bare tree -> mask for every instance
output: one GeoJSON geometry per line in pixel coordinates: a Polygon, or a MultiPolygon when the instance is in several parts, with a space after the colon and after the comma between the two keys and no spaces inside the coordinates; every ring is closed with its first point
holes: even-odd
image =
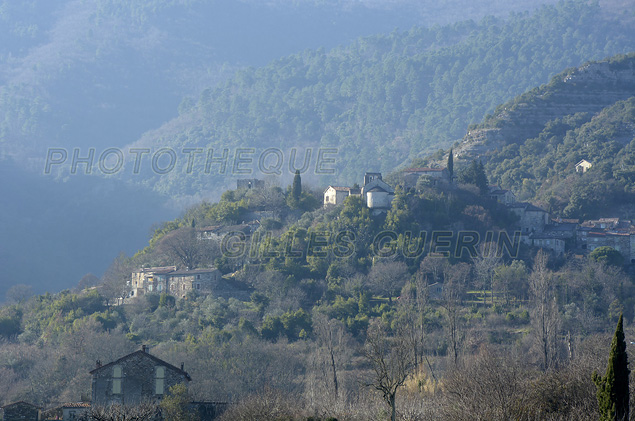
{"type": "Polygon", "coordinates": [[[388,297],[390,302],[392,303],[392,298],[404,285],[408,277],[407,267],[406,263],[383,259],[373,265],[369,275],[373,288],[376,292],[386,294],[388,297]]]}
{"type": "Polygon", "coordinates": [[[210,261],[218,245],[212,241],[198,240],[194,227],[182,227],[167,234],[159,241],[158,249],[172,262],[178,262],[183,266],[187,268],[194,269],[210,261]]]}
{"type": "Polygon", "coordinates": [[[102,277],[101,295],[105,298],[107,306],[113,303],[119,303],[119,301],[126,297],[129,290],[128,285],[133,268],[132,260],[126,256],[122,251],[115,259],[102,277]]]}
{"type": "Polygon", "coordinates": [[[6,298],[9,303],[22,303],[29,299],[30,297],[34,295],[33,289],[31,286],[23,284],[18,284],[9,288],[6,293],[6,298]]]}
{"type": "Polygon", "coordinates": [[[555,366],[557,359],[557,336],[559,331],[560,323],[554,283],[554,276],[547,267],[548,257],[541,249],[535,257],[533,269],[529,279],[530,292],[533,304],[531,321],[536,344],[540,350],[542,362],[542,368],[546,371],[555,366]]]}
{"type": "Polygon", "coordinates": [[[444,274],[444,283],[442,303],[441,304],[445,311],[446,315],[446,320],[445,327],[452,351],[453,361],[456,366],[458,359],[461,341],[463,337],[462,326],[463,324],[460,312],[462,308],[461,304],[464,296],[470,271],[470,266],[462,262],[448,267],[444,274]]]}
{"type": "Polygon", "coordinates": [[[391,421],[396,421],[396,396],[398,389],[404,385],[406,379],[412,372],[414,365],[411,349],[406,338],[398,335],[390,337],[380,320],[374,319],[369,326],[364,351],[365,357],[372,369],[372,376],[366,385],[375,389],[381,393],[384,401],[391,409],[391,421]]]}
{"type": "MultiPolygon", "coordinates": [[[[503,262],[495,243],[491,242],[489,243],[483,243],[480,248],[478,255],[473,258],[473,262],[476,275],[476,279],[478,282],[478,286],[483,289],[483,291],[489,288],[491,292],[491,302],[494,306],[494,287],[495,271],[498,266],[503,262]]],[[[486,300],[486,295],[484,291],[484,302],[486,300]]]]}
{"type": "Polygon", "coordinates": [[[397,326],[398,334],[406,339],[412,352],[413,363],[415,370],[425,360],[433,377],[436,381],[436,377],[424,349],[424,343],[426,335],[425,314],[429,305],[429,298],[427,281],[420,271],[415,278],[414,282],[405,285],[402,291],[398,305],[397,321],[397,326]]]}
{"type": "Polygon", "coordinates": [[[154,420],[157,416],[159,411],[155,404],[146,402],[134,406],[130,406],[118,404],[113,404],[105,406],[96,405],[87,410],[80,418],[81,421],[139,421],[154,420]]]}
{"type": "Polygon", "coordinates": [[[337,400],[339,396],[339,387],[338,374],[339,360],[339,354],[338,345],[341,345],[341,338],[344,334],[344,330],[339,321],[333,319],[329,320],[326,316],[317,313],[314,317],[314,332],[316,336],[316,341],[318,346],[318,350],[325,354],[321,359],[326,360],[324,365],[328,367],[329,376],[325,376],[325,380],[330,377],[332,386],[334,399],[337,400]]]}
{"type": "Polygon", "coordinates": [[[527,374],[518,361],[511,358],[508,354],[499,356],[487,349],[483,349],[460,368],[456,367],[447,375],[444,384],[450,402],[445,407],[445,419],[460,420],[498,420],[521,419],[534,419],[533,417],[523,418],[522,409],[526,400],[525,381],[527,374]]]}

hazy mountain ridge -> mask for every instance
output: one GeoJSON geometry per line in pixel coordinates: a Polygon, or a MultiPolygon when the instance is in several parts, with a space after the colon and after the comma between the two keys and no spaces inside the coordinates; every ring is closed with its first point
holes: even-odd
{"type": "MultiPolygon", "coordinates": [[[[121,146],[137,138],[146,130],[156,127],[176,114],[176,108],[183,95],[193,94],[224,79],[238,67],[249,65],[263,65],[273,59],[309,48],[332,47],[350,42],[360,36],[389,31],[398,26],[407,27],[423,22],[427,25],[457,21],[453,12],[425,13],[426,2],[415,7],[409,0],[380,5],[376,3],[337,1],[322,2],[184,1],[157,0],[140,2],[109,0],[86,2],[71,0],[43,6],[39,3],[4,0],[0,5],[0,40],[0,102],[2,155],[22,157],[38,153],[41,157],[43,147],[96,145],[121,146]]],[[[510,11],[534,7],[523,4],[462,13],[462,17],[480,17],[489,12],[505,15],[510,11]]]]}
{"type": "MultiPolygon", "coordinates": [[[[389,171],[412,158],[450,144],[464,134],[469,123],[480,120],[486,112],[507,99],[537,85],[565,67],[588,60],[631,50],[633,29],[613,20],[600,18],[602,11],[597,5],[569,2],[555,7],[546,7],[531,15],[517,15],[507,21],[489,18],[479,23],[467,22],[434,29],[414,28],[407,32],[361,39],[350,46],[329,51],[310,51],[278,60],[263,68],[242,71],[222,86],[202,93],[196,104],[191,103],[186,116],[196,124],[178,133],[173,132],[178,120],[143,137],[135,146],[168,147],[179,150],[185,147],[195,147],[233,150],[243,146],[262,150],[271,145],[276,145],[286,152],[292,147],[338,147],[337,175],[321,178],[321,183],[354,183],[366,169],[389,171]]],[[[211,177],[204,173],[202,158],[191,176],[185,176],[185,159],[180,169],[164,176],[147,172],[147,183],[169,195],[213,195],[219,184],[230,187],[232,182],[225,177],[211,177]]]]}

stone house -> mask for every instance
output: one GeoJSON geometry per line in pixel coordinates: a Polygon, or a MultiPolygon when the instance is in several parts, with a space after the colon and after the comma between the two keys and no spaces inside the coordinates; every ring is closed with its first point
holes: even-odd
{"type": "Polygon", "coordinates": [[[29,403],[22,401],[9,404],[2,407],[3,411],[3,421],[40,421],[40,409],[36,406],[29,403]]]}
{"type": "Polygon", "coordinates": [[[358,197],[361,193],[361,188],[349,187],[335,186],[329,185],[324,192],[324,196],[323,203],[324,207],[326,207],[341,204],[349,196],[357,195],[358,197]]]}
{"type": "Polygon", "coordinates": [[[191,291],[195,291],[201,294],[212,294],[213,286],[221,280],[222,274],[217,268],[210,268],[208,269],[180,270],[169,273],[166,277],[166,282],[163,286],[165,291],[178,298],[183,298],[191,291]]]}
{"type": "Polygon", "coordinates": [[[161,292],[163,289],[159,289],[159,285],[164,284],[165,276],[170,273],[176,271],[176,266],[167,266],[163,267],[158,267],[142,268],[137,271],[132,273],[129,285],[130,289],[130,296],[138,297],[146,293],[157,292],[161,292]]]}
{"type": "Polygon", "coordinates": [[[222,274],[218,269],[213,268],[186,270],[177,270],[175,266],[162,267],[146,268],[132,273],[132,277],[130,283],[132,297],[139,297],[145,294],[152,293],[168,293],[176,297],[181,298],[185,297],[189,291],[195,291],[201,294],[208,294],[212,293],[213,285],[221,280],[222,274]]]}
{"type": "Polygon", "coordinates": [[[592,251],[600,247],[607,246],[612,248],[619,252],[624,258],[626,262],[635,262],[635,233],[621,232],[614,232],[606,231],[602,232],[592,231],[587,234],[587,250],[592,251]]]}
{"type": "Polygon", "coordinates": [[[450,174],[446,168],[427,168],[423,167],[421,168],[411,168],[404,170],[404,188],[407,189],[414,188],[416,185],[419,178],[423,176],[428,177],[436,182],[442,181],[446,182],[450,182],[450,174]]]}
{"type": "Polygon", "coordinates": [[[178,368],[150,354],[144,344],[142,349],[105,365],[98,361],[95,369],[90,372],[92,376],[92,397],[91,401],[93,405],[99,405],[120,404],[133,405],[148,401],[158,403],[169,392],[169,388],[181,383],[187,385],[191,378],[184,370],[183,364],[178,368]]]}
{"type": "Polygon", "coordinates": [[[552,251],[555,254],[559,256],[565,253],[565,239],[552,236],[542,233],[537,233],[535,234],[530,234],[529,237],[530,245],[540,248],[552,251]]]}
{"type": "Polygon", "coordinates": [[[549,221],[549,216],[548,212],[529,203],[523,202],[516,202],[508,205],[509,210],[518,216],[519,220],[517,224],[521,231],[521,235],[527,235],[531,233],[542,233],[549,221]]]}
{"type": "Polygon", "coordinates": [[[591,163],[584,159],[580,160],[575,166],[575,171],[580,173],[584,173],[585,172],[590,168],[592,167],[592,164],[591,163]]]}
{"type": "Polygon", "coordinates": [[[489,187],[489,197],[494,200],[504,205],[508,205],[512,204],[516,202],[516,198],[514,194],[511,190],[502,189],[499,185],[493,185],[489,187]]]}

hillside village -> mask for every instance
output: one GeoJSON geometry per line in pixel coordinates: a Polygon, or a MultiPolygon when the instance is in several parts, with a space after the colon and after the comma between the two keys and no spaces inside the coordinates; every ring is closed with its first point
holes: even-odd
{"type": "MultiPolygon", "coordinates": [[[[609,247],[619,252],[626,263],[635,263],[635,226],[631,221],[618,218],[601,218],[594,220],[565,219],[551,216],[548,211],[527,202],[518,202],[513,192],[496,185],[489,185],[487,195],[493,201],[503,206],[516,216],[515,231],[509,234],[517,233],[521,242],[530,247],[547,250],[557,257],[569,254],[581,257],[600,247],[609,247]]],[[[130,299],[151,293],[166,293],[178,298],[184,298],[191,290],[203,295],[213,293],[216,297],[247,299],[252,290],[231,280],[231,276],[225,276],[216,268],[179,268],[175,266],[141,268],[131,274],[131,279],[128,283],[130,299]]],[[[390,210],[396,189],[415,189],[419,181],[424,179],[428,185],[444,189],[453,188],[454,183],[445,167],[433,168],[409,168],[402,171],[403,184],[392,187],[384,181],[381,173],[373,172],[365,173],[361,187],[357,185],[351,187],[330,185],[323,191],[323,208],[329,208],[342,205],[348,197],[354,196],[363,198],[365,204],[373,216],[384,215],[390,210]]],[[[247,242],[260,226],[260,216],[270,217],[274,215],[274,210],[264,209],[256,213],[249,213],[254,219],[244,221],[240,224],[225,226],[221,225],[196,228],[197,241],[221,241],[225,235],[241,234],[247,242]]],[[[265,189],[265,180],[253,179],[237,180],[237,189],[265,189]]],[[[576,167],[576,171],[582,173],[593,165],[583,159],[576,167]]]]}

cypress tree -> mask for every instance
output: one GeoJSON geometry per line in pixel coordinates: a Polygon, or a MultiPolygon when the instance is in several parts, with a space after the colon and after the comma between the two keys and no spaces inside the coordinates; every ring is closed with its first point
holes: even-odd
{"type": "Polygon", "coordinates": [[[448,156],[447,163],[447,169],[449,174],[450,180],[451,182],[453,179],[454,172],[453,163],[453,149],[451,148],[448,156]]]}
{"type": "Polygon", "coordinates": [[[480,188],[481,194],[487,194],[488,190],[488,182],[484,167],[484,166],[481,160],[479,162],[476,168],[476,180],[475,184],[480,188]]]}
{"type": "Polygon", "coordinates": [[[292,189],[291,193],[293,198],[296,202],[296,203],[300,201],[302,191],[300,171],[296,170],[293,181],[292,189]]]}
{"type": "Polygon", "coordinates": [[[629,420],[629,376],[628,359],[627,355],[623,329],[623,316],[620,315],[614,336],[612,341],[608,364],[605,376],[599,376],[596,371],[593,374],[593,380],[597,387],[597,397],[599,408],[600,420],[606,421],[621,420],[629,420]]]}

